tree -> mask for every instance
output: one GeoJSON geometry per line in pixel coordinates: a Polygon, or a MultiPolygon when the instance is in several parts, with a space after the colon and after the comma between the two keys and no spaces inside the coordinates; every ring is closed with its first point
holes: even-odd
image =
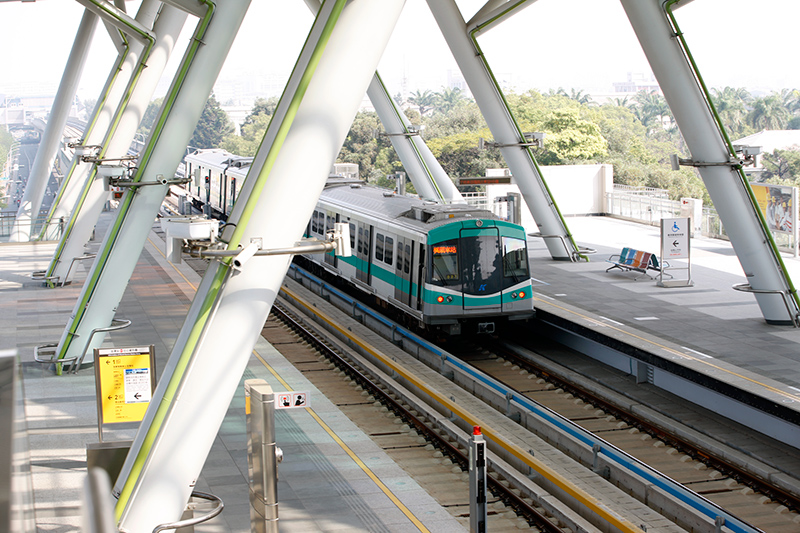
{"type": "Polygon", "coordinates": [[[439,113],[448,113],[455,109],[459,104],[465,100],[462,90],[459,88],[451,88],[443,87],[442,91],[435,94],[434,102],[435,110],[439,113]]]}
{"type": "Polygon", "coordinates": [[[779,130],[785,128],[791,117],[791,113],[784,105],[783,100],[780,95],[775,92],[770,95],[755,99],[752,110],[748,116],[748,120],[751,125],[758,130],[768,129],[769,130],[779,130]]]}
{"type": "Polygon", "coordinates": [[[712,101],[723,124],[726,130],[737,136],[747,135],[748,131],[747,124],[745,120],[748,106],[753,99],[749,92],[743,88],[734,88],[727,86],[723,90],[712,89],[712,101]]]}
{"type": "Polygon", "coordinates": [[[426,90],[422,93],[418,90],[408,98],[408,102],[418,107],[419,113],[423,116],[435,106],[436,102],[436,94],[429,90],[426,90]]]}
{"type": "Polygon", "coordinates": [[[241,129],[241,135],[228,135],[222,142],[221,147],[234,154],[251,157],[255,155],[263,139],[267,128],[272,117],[265,114],[256,114],[249,124],[244,124],[241,129]]]}
{"type": "Polygon", "coordinates": [[[193,134],[189,142],[189,147],[200,149],[215,148],[220,147],[224,138],[234,132],[234,127],[224,110],[222,110],[218,102],[212,92],[206,103],[193,134]]]}
{"type": "Polygon", "coordinates": [[[772,183],[796,186],[800,186],[800,146],[796,145],[790,148],[782,150],[778,149],[774,150],[772,154],[765,153],[763,158],[765,171],[763,175],[764,180],[772,183]]]}
{"type": "Polygon", "coordinates": [[[148,136],[154,124],[163,103],[163,98],[159,98],[150,102],[147,106],[136,133],[146,137],[148,136]]]}
{"type": "Polygon", "coordinates": [[[636,106],[634,110],[641,122],[648,130],[648,135],[654,135],[662,131],[667,127],[672,126],[672,116],[668,104],[662,95],[654,91],[650,91],[640,90],[635,97],[636,106]]]}
{"type": "Polygon", "coordinates": [[[589,121],[581,119],[577,110],[567,110],[553,111],[543,125],[545,133],[544,150],[540,159],[546,164],[557,164],[575,160],[592,161],[602,157],[608,155],[608,144],[601,134],[597,125],[589,121]]]}
{"type": "Polygon", "coordinates": [[[243,127],[255,122],[257,117],[262,115],[271,117],[274,113],[279,101],[277,97],[272,97],[267,99],[261,98],[257,98],[254,103],[253,107],[248,115],[244,120],[242,124],[243,127]]]}

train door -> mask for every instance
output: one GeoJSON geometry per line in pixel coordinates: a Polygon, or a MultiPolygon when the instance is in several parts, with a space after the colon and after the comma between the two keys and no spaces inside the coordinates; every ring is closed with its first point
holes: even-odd
{"type": "Polygon", "coordinates": [[[465,314],[490,311],[495,312],[501,311],[502,269],[499,230],[493,226],[489,228],[470,228],[461,230],[458,250],[461,269],[463,304],[465,314]]]}
{"type": "Polygon", "coordinates": [[[371,226],[362,222],[357,222],[357,229],[358,233],[357,238],[356,256],[357,260],[357,268],[356,279],[369,285],[370,281],[371,242],[371,226]]]}
{"type": "MultiPolygon", "coordinates": [[[[416,265],[416,270],[415,274],[416,280],[416,291],[412,298],[410,305],[414,308],[420,310],[422,309],[423,295],[423,290],[425,282],[425,245],[419,242],[417,249],[416,262],[412,261],[411,266],[413,272],[415,263],[416,265]]],[[[412,240],[412,250],[415,248],[415,244],[412,240]]],[[[415,280],[412,277],[412,287],[415,280]]]]}
{"type": "MultiPolygon", "coordinates": [[[[325,215],[325,224],[323,233],[326,240],[328,235],[329,235],[334,231],[336,218],[336,213],[328,211],[325,215]]],[[[324,253],[324,259],[325,263],[330,265],[335,268],[336,264],[336,257],[334,251],[324,253]]]]}
{"type": "Polygon", "coordinates": [[[395,272],[396,276],[395,289],[395,299],[411,307],[412,293],[412,275],[411,270],[413,250],[413,240],[402,237],[397,237],[397,244],[396,265],[395,272]]]}

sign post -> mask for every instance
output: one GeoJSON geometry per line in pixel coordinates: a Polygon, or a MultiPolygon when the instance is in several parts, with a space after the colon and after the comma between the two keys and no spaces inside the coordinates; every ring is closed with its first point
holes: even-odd
{"type": "Polygon", "coordinates": [[[658,277],[657,285],[661,287],[679,287],[694,286],[691,276],[690,241],[691,231],[691,218],[662,218],[661,223],[661,256],[660,273],[658,277]],[[664,275],[674,278],[668,271],[687,270],[687,279],[671,279],[665,282],[664,275]],[[686,260],[685,267],[671,265],[668,260],[686,260]]]}
{"type": "Polygon", "coordinates": [[[154,345],[149,346],[106,349],[94,349],[97,403],[98,407],[98,429],[100,442],[103,442],[103,425],[134,422],[140,422],[144,416],[156,385],[154,345]]]}

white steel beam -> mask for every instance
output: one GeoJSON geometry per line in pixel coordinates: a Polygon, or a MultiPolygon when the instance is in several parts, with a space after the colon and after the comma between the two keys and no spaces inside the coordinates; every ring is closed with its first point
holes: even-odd
{"type": "MultiPolygon", "coordinates": [[[[147,60],[142,55],[146,43],[139,39],[130,39],[116,26],[104,20],[115,46],[119,51],[119,56],[112,68],[80,144],[84,146],[102,146],[101,151],[106,152],[110,138],[109,129],[121,112],[123,97],[136,71],[136,65],[141,60],[147,60]]],[[[86,186],[86,181],[93,170],[93,164],[81,161],[82,148],[77,148],[70,167],[62,182],[43,226],[39,239],[51,239],[56,237],[56,232],[62,224],[62,220],[70,223],[65,225],[65,233],[70,233],[75,220],[70,220],[72,211],[86,186]]],[[[137,17],[139,23],[148,28],[152,27],[160,2],[153,0],[147,0],[141,4],[137,17]]],[[[47,274],[51,277],[60,258],[62,246],[58,246],[47,274]]]]}
{"type": "MultiPolygon", "coordinates": [[[[531,150],[521,145],[527,142],[513,116],[478,44],[475,35],[482,27],[468,28],[457,5],[455,0],[428,0],[429,7],[494,137],[494,141],[500,145],[501,152],[540,231],[553,259],[570,260],[580,257],[580,251],[571,236],[539,169],[531,150]]],[[[489,23],[511,11],[526,6],[529,2],[507,2],[508,8],[500,14],[493,9],[488,10],[494,15],[489,23]]],[[[496,7],[493,3],[490,8],[496,7]]]]}
{"type": "MultiPolygon", "coordinates": [[[[59,359],[80,356],[88,349],[87,362],[92,360],[91,350],[101,344],[105,334],[95,334],[90,347],[86,347],[92,330],[109,326],[130,275],[123,276],[124,269],[102,276],[107,269],[108,258],[118,236],[116,232],[124,219],[132,196],[147,196],[157,190],[160,195],[159,206],[163,198],[165,185],[143,187],[133,195],[129,192],[123,195],[116,221],[105,237],[58,345],[57,352],[59,359]],[[101,279],[112,285],[114,289],[101,285],[101,279]]],[[[130,101],[120,116],[118,125],[111,132],[104,157],[120,157],[125,155],[170,55],[186,19],[186,13],[169,5],[162,5],[154,25],[157,38],[144,70],[138,80],[133,79],[129,88],[130,101]]],[[[73,212],[68,233],[63,237],[54,259],[55,266],[54,275],[65,276],[72,258],[80,255],[101,212],[108,193],[104,188],[103,179],[93,170],[73,212]]],[[[138,160],[135,180],[155,181],[158,174],[172,176],[183,153],[197,118],[193,122],[188,114],[184,119],[189,132],[180,150],[167,164],[175,163],[171,169],[159,167],[155,172],[149,165],[149,156],[158,137],[157,132],[165,112],[163,107],[144,152],[138,160]]],[[[142,249],[135,249],[133,240],[122,247],[130,252],[134,265],[142,249]]],[[[149,228],[158,210],[150,214],[149,228]]],[[[164,107],[172,104],[166,97],[164,107]]]]}
{"type": "Polygon", "coordinates": [[[383,125],[390,140],[418,194],[423,198],[445,203],[464,203],[463,198],[450,178],[441,166],[425,143],[419,132],[412,132],[410,122],[389,93],[378,74],[375,73],[368,88],[367,93],[383,125]]]}
{"type": "MultiPolygon", "coordinates": [[[[230,258],[210,264],[193,304],[113,493],[120,495],[117,506],[120,529],[134,533],[151,531],[155,525],[179,518],[240,380],[258,336],[288,268],[290,256],[254,256],[237,271],[229,269],[230,258]]],[[[387,42],[402,8],[403,0],[338,0],[324,2],[288,85],[296,89],[284,91],[280,113],[274,115],[259,151],[263,166],[252,167],[246,181],[253,181],[249,196],[240,196],[235,229],[228,241],[228,250],[249,245],[252,239],[262,239],[264,249],[289,248],[300,239],[387,42]]]]}
{"type": "Polygon", "coordinates": [[[10,236],[10,242],[26,242],[30,240],[33,230],[34,221],[38,216],[51,173],[53,163],[76,92],[86,60],[93,35],[99,18],[91,11],[86,10],[79,25],[73,46],[70,54],[38,149],[10,236]]]}
{"type": "MultiPolygon", "coordinates": [[[[126,156],[134,136],[162,74],[186,19],[186,13],[176,8],[162,4],[157,0],[143,0],[136,18],[137,24],[153,26],[154,40],[143,48],[133,43],[119,75],[127,80],[127,84],[120,82],[125,88],[121,102],[114,111],[99,152],[99,157],[109,159],[120,158],[126,156]]],[[[70,191],[73,203],[69,220],[49,266],[46,276],[54,276],[63,282],[69,282],[67,278],[73,258],[83,255],[85,246],[90,239],[109,194],[103,178],[98,174],[97,165],[87,165],[83,179],[76,180],[70,191]]]]}
{"type": "Polygon", "coordinates": [[[792,324],[798,312],[797,296],[769,231],[766,227],[740,165],[731,165],[737,158],[723,128],[715,119],[711,102],[698,71],[694,68],[681,34],[673,27],[667,10],[674,3],[661,0],[620,0],[623,6],[695,163],[703,164],[698,169],[739,259],[750,287],[758,291],[772,291],[772,293],[757,292],[755,296],[766,322],[776,324],[792,324]]]}

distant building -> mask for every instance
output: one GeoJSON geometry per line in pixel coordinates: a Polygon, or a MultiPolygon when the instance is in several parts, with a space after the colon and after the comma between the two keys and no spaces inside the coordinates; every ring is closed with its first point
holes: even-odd
{"type": "Polygon", "coordinates": [[[663,94],[653,74],[633,73],[627,73],[627,81],[621,82],[613,82],[614,92],[625,94],[634,94],[640,91],[653,92],[663,94]]]}

